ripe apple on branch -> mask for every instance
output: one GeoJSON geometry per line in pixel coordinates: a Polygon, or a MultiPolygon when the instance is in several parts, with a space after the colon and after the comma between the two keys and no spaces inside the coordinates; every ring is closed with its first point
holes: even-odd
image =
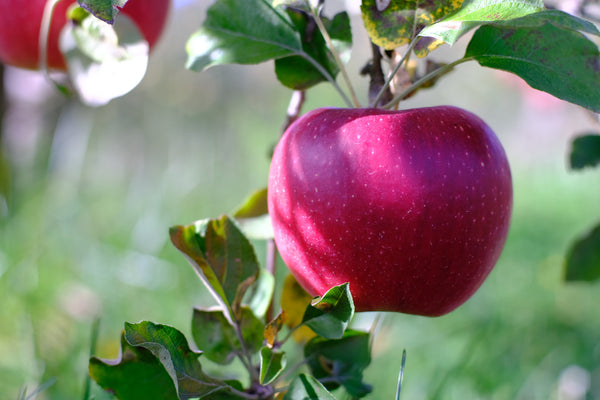
{"type": "Polygon", "coordinates": [[[512,206],[512,185],[508,161],[499,140],[483,121],[469,112],[453,107],[434,107],[399,111],[368,109],[321,109],[310,112],[294,123],[283,136],[274,153],[269,180],[269,210],[274,226],[275,241],[283,259],[301,284],[311,295],[320,296],[333,286],[349,282],[357,311],[392,311],[433,316],[449,313],[465,301],[478,289],[497,261],[507,235],[512,206]]]}

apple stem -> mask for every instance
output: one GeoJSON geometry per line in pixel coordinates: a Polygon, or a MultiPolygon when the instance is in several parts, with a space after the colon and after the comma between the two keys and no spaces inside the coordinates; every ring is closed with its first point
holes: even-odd
{"type": "Polygon", "coordinates": [[[392,72],[389,75],[383,87],[382,87],[370,106],[373,107],[377,107],[377,105],[381,100],[386,91],[389,87],[393,79],[396,74],[405,63],[408,59],[411,53],[419,39],[420,38],[414,38],[410,43],[408,48],[400,61],[396,65],[392,72]]]}
{"type": "Polygon", "coordinates": [[[360,108],[361,106],[360,102],[359,102],[352,84],[343,62],[342,62],[340,57],[333,44],[333,42],[322,21],[320,17],[318,8],[311,7],[312,14],[317,25],[325,41],[339,68],[343,78],[350,93],[352,99],[352,103],[354,107],[360,108]]]}
{"type": "Polygon", "coordinates": [[[473,60],[472,56],[467,58],[462,58],[451,63],[443,65],[443,66],[433,71],[414,82],[412,85],[397,96],[388,103],[381,108],[389,109],[395,106],[407,96],[418,88],[425,83],[439,76],[449,72],[456,66],[462,63],[473,60]]]}
{"type": "Polygon", "coordinates": [[[300,91],[298,90],[293,92],[288,107],[287,111],[286,120],[282,130],[282,134],[286,131],[289,126],[299,118],[301,110],[306,98],[306,92],[303,90],[300,91]]]}

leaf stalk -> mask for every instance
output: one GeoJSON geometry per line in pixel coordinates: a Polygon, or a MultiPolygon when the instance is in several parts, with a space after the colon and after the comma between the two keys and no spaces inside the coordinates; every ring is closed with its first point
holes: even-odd
{"type": "Polygon", "coordinates": [[[343,78],[350,93],[352,100],[351,106],[352,105],[357,108],[362,107],[357,97],[351,81],[344,65],[338,53],[335,49],[333,42],[323,23],[322,19],[320,17],[318,8],[311,8],[312,14],[317,25],[325,41],[339,68],[343,78]]]}
{"type": "Polygon", "coordinates": [[[414,82],[411,86],[392,99],[389,103],[385,104],[382,108],[386,109],[390,109],[397,105],[401,101],[407,96],[418,88],[425,83],[439,76],[449,72],[456,66],[462,63],[475,59],[471,57],[465,57],[457,60],[451,63],[445,65],[433,71],[414,82]]]}

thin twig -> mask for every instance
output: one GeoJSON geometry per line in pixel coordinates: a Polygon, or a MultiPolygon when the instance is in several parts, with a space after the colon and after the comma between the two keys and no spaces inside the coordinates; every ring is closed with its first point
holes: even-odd
{"type": "Polygon", "coordinates": [[[369,95],[370,107],[376,107],[380,100],[386,103],[391,100],[393,96],[389,88],[389,81],[386,82],[381,64],[382,58],[379,46],[372,42],[371,41],[372,61],[369,70],[370,79],[369,90],[369,95]]]}
{"type": "Polygon", "coordinates": [[[326,29],[321,18],[320,18],[318,10],[315,8],[311,8],[312,14],[323,37],[339,68],[343,78],[350,93],[354,107],[361,107],[360,102],[359,102],[352,84],[343,62],[342,62],[340,57],[333,44],[333,42],[326,29]]]}
{"type": "Polygon", "coordinates": [[[406,61],[410,55],[415,46],[419,39],[415,37],[410,43],[405,53],[400,61],[396,65],[392,72],[389,75],[384,85],[381,89],[371,106],[376,107],[378,103],[382,100],[382,98],[388,89],[395,76],[399,70],[406,61]]]}
{"type": "Polygon", "coordinates": [[[445,65],[431,72],[415,82],[408,88],[382,107],[388,109],[393,107],[396,105],[412,92],[428,81],[448,72],[449,72],[456,66],[462,63],[473,60],[472,56],[467,58],[462,58],[451,63],[445,65]]]}

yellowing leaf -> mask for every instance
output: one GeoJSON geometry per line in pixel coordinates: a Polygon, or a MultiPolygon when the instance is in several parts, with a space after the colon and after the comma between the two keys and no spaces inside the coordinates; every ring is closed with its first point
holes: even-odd
{"type": "MultiPolygon", "coordinates": [[[[378,7],[377,0],[363,0],[361,6],[364,25],[373,43],[387,50],[391,50],[409,43],[423,28],[434,23],[443,17],[459,9],[464,0],[391,0],[386,8],[378,7]]],[[[438,47],[441,43],[428,42],[420,51],[422,52],[438,47]]]]}
{"type": "MultiPolygon", "coordinates": [[[[291,328],[295,328],[302,323],[304,314],[308,305],[312,301],[312,297],[299,285],[293,275],[288,275],[284,282],[281,301],[281,306],[285,313],[285,325],[291,328]]],[[[316,336],[316,334],[307,326],[301,326],[293,332],[292,336],[297,342],[302,343],[307,341],[316,336]]]]}

